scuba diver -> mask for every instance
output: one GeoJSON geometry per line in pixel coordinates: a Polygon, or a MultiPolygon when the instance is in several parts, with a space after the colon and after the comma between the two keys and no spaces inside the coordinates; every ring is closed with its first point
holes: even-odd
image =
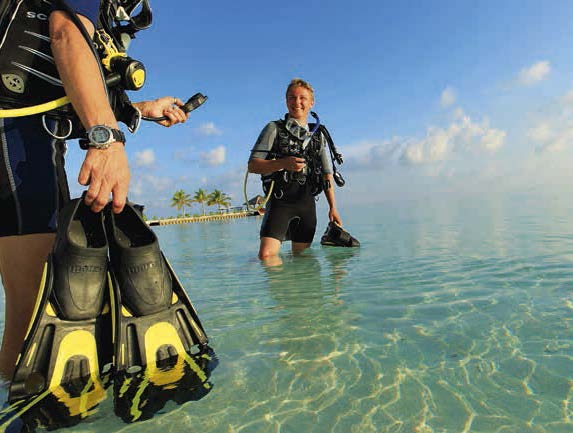
{"type": "Polygon", "coordinates": [[[288,112],[284,119],[269,122],[261,132],[253,149],[248,164],[248,172],[261,174],[265,194],[270,194],[260,231],[260,246],[258,256],[262,261],[269,262],[276,261],[282,241],[292,240],[292,251],[296,253],[310,247],[314,237],[317,223],[315,197],[324,191],[329,206],[328,219],[341,227],[342,223],[336,205],[333,183],[341,180],[333,176],[336,172],[329,158],[326,141],[331,137],[325,127],[321,125],[316,114],[310,111],[314,104],[314,92],[309,83],[301,79],[293,79],[289,84],[286,91],[286,104],[288,112]],[[309,113],[317,120],[313,125],[306,122],[309,113]]]}
{"type": "Polygon", "coordinates": [[[114,410],[126,423],[150,418],[170,400],[180,403],[205,396],[211,388],[208,376],[217,363],[203,327],[187,293],[160,248],[158,238],[145,221],[140,208],[127,200],[130,175],[125,147],[126,137],[117,124],[122,121],[133,134],[142,120],[153,121],[167,127],[187,121],[188,113],[207,99],[198,92],[185,103],[172,96],[132,104],[126,91],[139,90],[145,82],[144,64],[127,56],[127,48],[135,33],[151,26],[152,14],[147,0],[8,0],[0,3],[0,138],[2,145],[0,179],[0,271],[6,296],[6,321],[0,356],[0,373],[8,380],[8,407],[2,411],[1,431],[22,421],[27,432],[40,425],[49,430],[75,425],[95,413],[112,381],[114,386],[114,410]],[[77,138],[86,155],[77,182],[88,187],[80,198],[71,199],[64,167],[65,140],[77,138]]]}
{"type": "Polygon", "coordinates": [[[0,171],[0,271],[6,299],[6,317],[0,357],[0,374],[6,379],[11,379],[39,291],[44,262],[54,243],[59,211],[70,199],[64,165],[65,139],[78,138],[87,151],[77,181],[88,188],[83,198],[84,205],[94,213],[99,213],[113,196],[110,206],[113,213],[119,214],[126,204],[130,174],[125,146],[126,138],[118,126],[118,120],[122,120],[132,132],[140,118],[157,119],[157,123],[167,127],[186,121],[188,116],[180,99],[172,96],[131,104],[124,90],[135,90],[143,84],[144,72],[142,65],[126,56],[124,50],[136,32],[151,25],[151,12],[147,0],[56,0],[48,1],[6,0],[0,6],[0,106],[0,113],[20,109],[43,96],[50,102],[58,91],[70,104],[43,113],[19,117],[0,115],[0,137],[2,144],[0,171]],[[101,51],[114,45],[117,52],[111,57],[120,70],[114,74],[106,72],[108,80],[104,83],[101,52],[93,53],[96,44],[101,51]],[[99,42],[92,44],[85,41],[94,38],[99,36],[99,42]],[[120,80],[132,78],[131,86],[120,80]],[[109,32],[98,33],[101,26],[109,32]]]}

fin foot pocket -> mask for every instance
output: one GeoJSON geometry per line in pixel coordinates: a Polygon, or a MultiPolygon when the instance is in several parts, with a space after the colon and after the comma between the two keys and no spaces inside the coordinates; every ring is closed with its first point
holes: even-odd
{"type": "Polygon", "coordinates": [[[353,237],[346,231],[340,226],[333,222],[329,222],[329,223],[325,232],[321,239],[321,245],[331,246],[350,247],[359,247],[360,243],[357,239],[353,237]]]}
{"type": "Polygon", "coordinates": [[[116,301],[115,317],[117,318],[115,360],[116,371],[121,372],[125,370],[133,371],[133,367],[145,368],[174,355],[183,356],[192,352],[193,346],[207,344],[207,337],[193,306],[180,282],[159,247],[157,236],[144,220],[133,204],[127,203],[122,212],[118,214],[113,213],[110,206],[105,209],[105,224],[109,246],[111,279],[116,301]],[[165,345],[173,346],[166,352],[160,348],[165,345]]]}
{"type": "Polygon", "coordinates": [[[198,316],[184,288],[160,249],[156,235],[131,203],[127,203],[121,214],[114,214],[108,205],[106,209],[105,225],[110,247],[110,278],[115,301],[114,307],[115,327],[114,412],[127,423],[150,419],[171,400],[179,404],[204,397],[212,387],[209,381],[210,374],[217,364],[213,350],[207,346],[208,340],[198,316]]]}

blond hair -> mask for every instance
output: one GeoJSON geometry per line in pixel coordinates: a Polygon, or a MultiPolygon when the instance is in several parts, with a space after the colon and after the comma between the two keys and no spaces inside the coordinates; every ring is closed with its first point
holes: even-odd
{"type": "Polygon", "coordinates": [[[285,96],[288,98],[289,91],[294,87],[302,87],[308,90],[310,93],[314,101],[314,91],[311,85],[306,81],[300,78],[295,78],[293,79],[292,79],[288,86],[286,90],[285,96]]]}

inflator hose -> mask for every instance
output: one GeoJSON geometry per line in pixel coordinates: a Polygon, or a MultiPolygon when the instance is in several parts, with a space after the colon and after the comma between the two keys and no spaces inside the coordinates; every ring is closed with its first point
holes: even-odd
{"type": "MultiPolygon", "coordinates": [[[[204,95],[200,93],[197,93],[190,98],[189,98],[185,104],[181,108],[185,113],[189,113],[203,104],[208,98],[204,95]]],[[[167,116],[156,117],[142,116],[141,119],[148,121],[155,121],[155,122],[159,121],[168,120],[167,116]]]]}

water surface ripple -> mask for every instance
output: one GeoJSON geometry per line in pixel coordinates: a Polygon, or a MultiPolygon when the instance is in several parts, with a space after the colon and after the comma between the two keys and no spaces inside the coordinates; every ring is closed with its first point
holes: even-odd
{"type": "MultiPolygon", "coordinates": [[[[157,228],[162,245],[196,306],[221,362],[211,378],[215,389],[202,400],[185,404],[142,425],[124,425],[120,431],[156,431],[159,425],[167,432],[236,433],[377,433],[381,432],[450,433],[563,433],[573,431],[573,221],[570,208],[551,198],[526,200],[522,197],[469,198],[456,201],[393,203],[346,211],[345,224],[362,243],[360,250],[326,248],[315,244],[307,254],[295,257],[283,249],[283,264],[273,269],[261,265],[256,258],[260,218],[157,228]]],[[[93,423],[86,426],[102,432],[101,424],[93,423]]]]}

